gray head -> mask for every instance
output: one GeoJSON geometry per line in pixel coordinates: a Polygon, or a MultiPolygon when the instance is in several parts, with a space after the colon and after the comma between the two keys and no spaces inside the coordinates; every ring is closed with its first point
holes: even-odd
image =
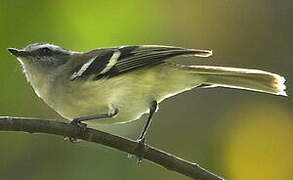
{"type": "Polygon", "coordinates": [[[66,68],[67,63],[73,56],[74,52],[67,50],[55,45],[46,43],[37,43],[29,45],[23,49],[8,48],[8,51],[13,55],[17,57],[22,66],[27,79],[31,84],[39,96],[47,92],[50,81],[54,79],[62,73],[66,68]]]}
{"type": "Polygon", "coordinates": [[[48,79],[51,79],[57,76],[66,69],[66,65],[68,61],[73,57],[74,52],[67,50],[55,45],[46,43],[38,43],[29,45],[23,49],[8,48],[8,51],[13,55],[17,57],[22,66],[27,79],[32,85],[34,88],[38,87],[38,89],[45,86],[48,79]]]}
{"type": "Polygon", "coordinates": [[[36,44],[31,44],[24,48],[25,49],[21,49],[9,48],[8,50],[12,55],[16,56],[21,63],[25,66],[26,65],[41,66],[39,67],[46,66],[46,68],[53,68],[60,65],[65,64],[70,57],[73,53],[72,51],[67,50],[55,45],[47,43],[34,43],[36,44]]]}

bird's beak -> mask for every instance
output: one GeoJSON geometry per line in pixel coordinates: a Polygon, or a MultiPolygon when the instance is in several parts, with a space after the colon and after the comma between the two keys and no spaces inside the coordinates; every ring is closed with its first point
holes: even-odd
{"type": "Polygon", "coordinates": [[[30,53],[26,51],[22,50],[14,49],[16,48],[8,48],[7,50],[13,55],[17,57],[25,57],[30,55],[30,53]]]}

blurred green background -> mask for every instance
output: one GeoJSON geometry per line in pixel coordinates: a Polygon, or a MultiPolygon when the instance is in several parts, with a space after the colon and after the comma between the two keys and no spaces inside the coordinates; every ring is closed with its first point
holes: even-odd
{"type": "MultiPolygon", "coordinates": [[[[0,115],[25,116],[62,119],[38,98],[26,81],[16,60],[5,49],[9,47],[22,48],[28,44],[38,42],[50,42],[73,50],[84,51],[99,47],[123,45],[148,44],[160,44],[214,50],[214,56],[210,59],[176,59],[182,63],[220,65],[261,69],[278,73],[286,77],[289,98],[241,90],[219,88],[209,89],[194,89],[160,103],[160,111],[156,114],[147,138],[147,143],[191,161],[196,162],[213,172],[228,179],[239,180],[293,180],[293,125],[292,110],[293,102],[290,96],[290,79],[293,75],[292,64],[293,0],[259,0],[255,1],[237,0],[210,1],[200,0],[135,0],[116,1],[112,0],[69,1],[49,0],[45,1],[27,0],[0,0],[0,115]]],[[[74,145],[56,136],[8,132],[0,132],[0,180],[12,180],[93,179],[113,179],[117,180],[154,179],[184,180],[189,179],[145,161],[138,167],[134,158],[129,159],[126,154],[99,145],[83,142],[74,145]]],[[[141,120],[126,124],[101,126],[102,130],[132,138],[137,138],[144,122],[141,120]]]]}

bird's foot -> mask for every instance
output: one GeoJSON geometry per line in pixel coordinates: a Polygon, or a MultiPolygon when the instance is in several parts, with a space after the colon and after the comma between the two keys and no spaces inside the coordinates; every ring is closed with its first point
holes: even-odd
{"type": "Polygon", "coordinates": [[[69,123],[80,128],[84,129],[88,126],[87,125],[86,123],[82,123],[82,119],[80,118],[76,118],[74,119],[69,123]]]}
{"type": "Polygon", "coordinates": [[[144,157],[145,149],[146,149],[145,142],[145,138],[141,138],[137,139],[137,145],[135,149],[137,161],[138,165],[141,163],[144,157]]]}
{"type": "Polygon", "coordinates": [[[64,141],[68,141],[74,144],[77,143],[81,142],[81,140],[76,138],[77,137],[66,137],[65,135],[64,140],[64,141]]]}
{"type": "MultiPolygon", "coordinates": [[[[82,122],[80,119],[81,118],[75,118],[77,119],[73,119],[70,123],[72,125],[76,127],[80,128],[80,132],[82,133],[85,132],[86,128],[87,128],[87,124],[83,123],[82,122]]],[[[64,137],[64,140],[69,141],[72,143],[77,143],[81,141],[77,138],[75,137],[74,137],[64,137]]]]}

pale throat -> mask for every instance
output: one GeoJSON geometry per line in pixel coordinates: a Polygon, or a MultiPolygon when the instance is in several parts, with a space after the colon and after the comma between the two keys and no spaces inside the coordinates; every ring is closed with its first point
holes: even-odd
{"type": "Polygon", "coordinates": [[[34,90],[37,95],[38,96],[44,99],[47,97],[50,89],[50,85],[52,80],[52,78],[49,74],[45,74],[41,72],[35,68],[32,68],[28,65],[20,61],[22,65],[24,74],[25,74],[27,81],[30,83],[34,90]]]}

